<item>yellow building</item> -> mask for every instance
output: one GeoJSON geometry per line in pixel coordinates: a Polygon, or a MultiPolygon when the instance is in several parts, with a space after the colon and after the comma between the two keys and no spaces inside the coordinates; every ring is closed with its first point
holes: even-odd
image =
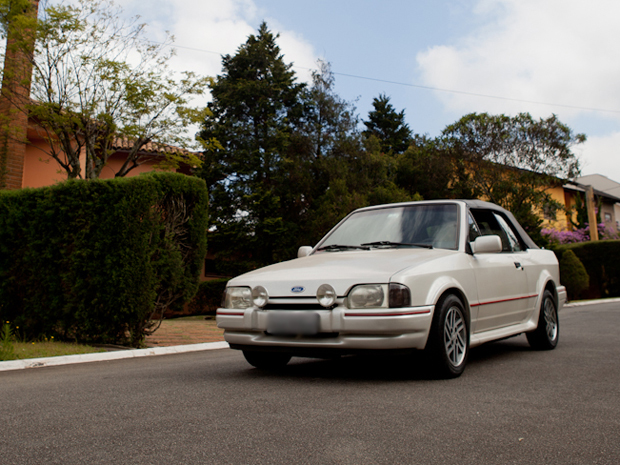
{"type": "MultiPolygon", "coordinates": [[[[547,192],[551,195],[552,199],[563,205],[563,209],[558,211],[554,216],[545,211],[540,213],[543,217],[543,227],[555,229],[560,231],[573,229],[573,222],[577,222],[577,209],[576,207],[579,202],[577,198],[579,195],[582,205],[585,205],[585,192],[587,185],[576,182],[571,182],[561,186],[549,188],[547,192]]],[[[619,223],[620,219],[616,212],[620,210],[620,198],[613,195],[594,188],[595,203],[600,209],[600,219],[608,229],[620,230],[619,223]]]]}

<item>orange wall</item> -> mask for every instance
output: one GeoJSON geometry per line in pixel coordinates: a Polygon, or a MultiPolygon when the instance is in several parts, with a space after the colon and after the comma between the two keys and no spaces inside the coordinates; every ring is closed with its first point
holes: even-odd
{"type": "MultiPolygon", "coordinates": [[[[107,163],[102,170],[100,178],[105,179],[113,178],[115,173],[121,168],[125,160],[125,156],[121,153],[116,153],[109,158],[107,163]]],[[[148,161],[130,171],[127,176],[131,177],[136,176],[142,173],[150,172],[156,170],[155,166],[158,161],[148,161]]]]}
{"type": "MultiPolygon", "coordinates": [[[[48,186],[63,181],[67,179],[67,174],[57,161],[47,154],[48,145],[42,140],[38,140],[26,145],[26,151],[24,161],[24,169],[22,183],[22,187],[41,187],[48,186]]],[[[107,164],[102,170],[100,178],[105,179],[113,178],[116,171],[121,167],[124,160],[124,155],[118,153],[111,156],[107,164]]],[[[149,161],[129,172],[127,176],[131,177],[147,172],[155,170],[156,161],[149,161]]]]}
{"type": "Polygon", "coordinates": [[[27,145],[25,153],[22,187],[41,187],[48,186],[67,179],[67,174],[61,167],[56,160],[49,156],[45,150],[48,146],[44,141],[37,141],[27,145]]]}
{"type": "MultiPolygon", "coordinates": [[[[571,229],[569,218],[568,218],[564,209],[561,209],[556,212],[556,220],[545,219],[542,212],[537,212],[543,219],[543,227],[548,227],[559,230],[566,230],[571,229]]],[[[572,205],[566,205],[567,200],[564,188],[560,186],[547,189],[545,190],[553,199],[565,207],[569,207],[572,205]]]]}

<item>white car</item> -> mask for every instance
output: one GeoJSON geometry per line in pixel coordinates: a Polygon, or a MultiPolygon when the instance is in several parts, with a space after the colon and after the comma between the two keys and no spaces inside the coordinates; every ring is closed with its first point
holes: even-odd
{"type": "Polygon", "coordinates": [[[470,347],[524,333],[533,348],[549,350],[557,346],[559,334],[558,312],[566,301],[566,289],[560,285],[558,262],[553,252],[539,248],[508,211],[494,204],[477,200],[441,200],[382,205],[358,209],[347,216],[314,247],[300,247],[297,259],[272,265],[239,276],[229,281],[217,314],[217,322],[231,348],[242,350],[247,361],[257,368],[271,369],[285,366],[292,356],[328,357],[348,353],[410,349],[425,350],[438,377],[457,377],[464,371],[470,347]]]}

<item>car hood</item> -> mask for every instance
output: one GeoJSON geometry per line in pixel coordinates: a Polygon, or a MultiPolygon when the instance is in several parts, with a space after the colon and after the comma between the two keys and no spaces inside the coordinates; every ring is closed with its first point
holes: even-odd
{"type": "Polygon", "coordinates": [[[455,252],[443,249],[400,249],[375,249],[368,251],[361,250],[340,252],[324,252],[272,265],[238,276],[229,282],[228,286],[247,286],[252,287],[260,285],[266,288],[271,297],[314,297],[320,284],[331,284],[339,296],[344,296],[353,285],[368,283],[389,283],[393,275],[412,267],[417,267],[455,252]],[[297,292],[293,292],[294,287],[297,292]]]}

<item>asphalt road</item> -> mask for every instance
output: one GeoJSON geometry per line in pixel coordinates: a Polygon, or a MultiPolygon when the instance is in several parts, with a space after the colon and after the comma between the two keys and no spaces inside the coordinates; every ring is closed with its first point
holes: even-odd
{"type": "Polygon", "coordinates": [[[448,381],[430,380],[410,358],[374,359],[349,357],[334,361],[294,359],[283,373],[265,373],[247,366],[241,353],[227,349],[195,353],[4,372],[0,373],[0,464],[8,464],[394,464],[620,464],[620,302],[565,309],[561,315],[560,345],[553,352],[532,352],[523,336],[473,349],[469,365],[461,378],[448,381]]]}

